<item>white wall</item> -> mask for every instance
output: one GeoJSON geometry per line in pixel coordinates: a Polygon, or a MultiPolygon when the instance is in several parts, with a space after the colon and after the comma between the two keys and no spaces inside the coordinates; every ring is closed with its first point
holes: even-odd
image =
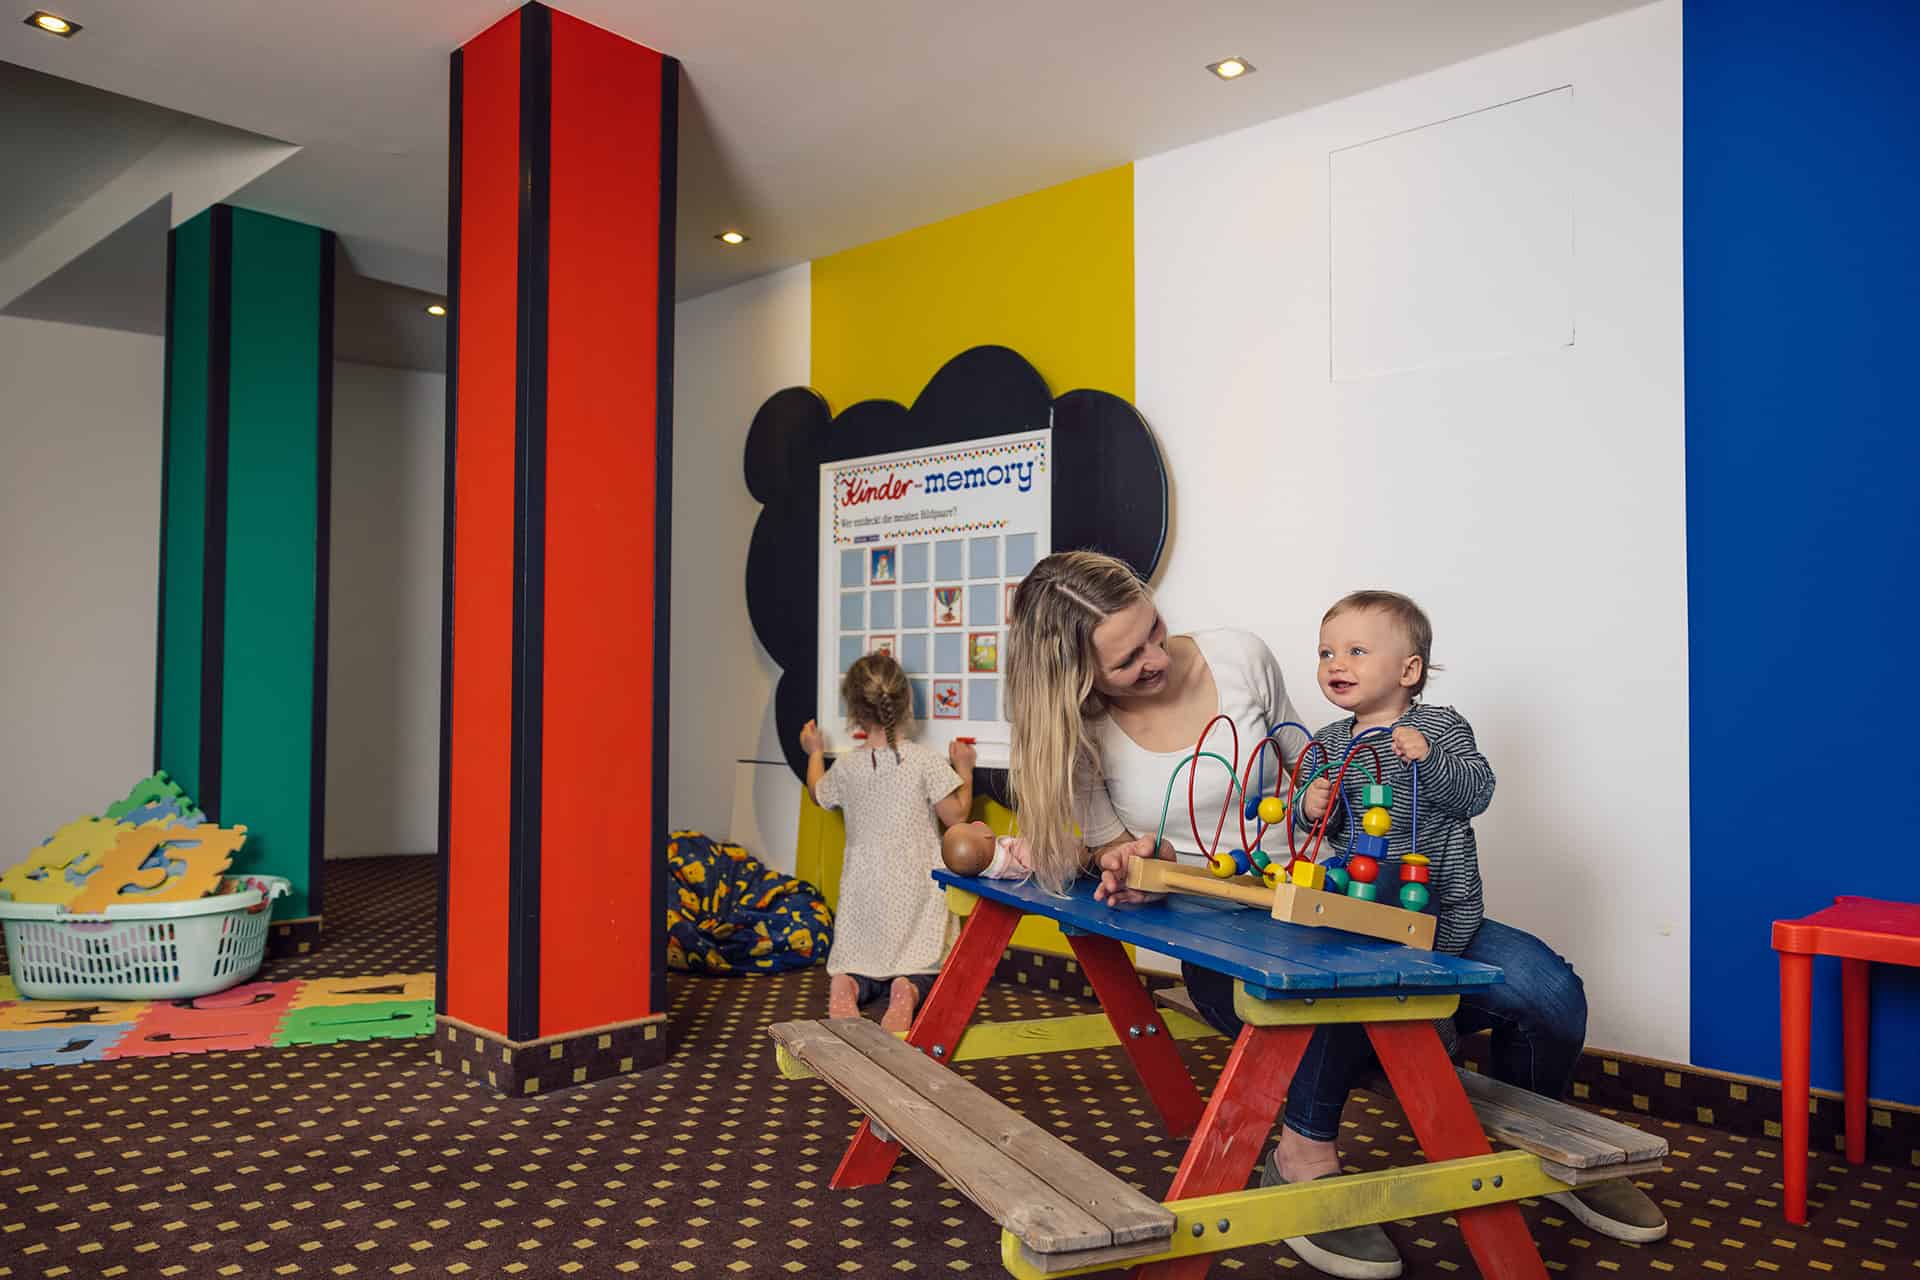
{"type": "Polygon", "coordinates": [[[160,337],[0,316],[0,773],[9,799],[0,808],[0,866],[11,865],[59,826],[79,816],[98,813],[152,768],[164,347],[160,337]]]}
{"type": "Polygon", "coordinates": [[[1478,824],[1490,915],[1541,934],[1584,975],[1592,1010],[1588,1043],[1684,1061],[1688,1050],[1688,772],[1682,365],[1680,0],[1665,1],[1366,94],[1147,160],[1136,166],[1137,385],[1140,406],[1165,448],[1174,487],[1173,537],[1160,579],[1162,604],[1177,628],[1235,623],[1260,630],[1280,657],[1300,708],[1315,726],[1335,718],[1314,684],[1313,644],[1324,607],[1351,588],[1397,587],[1425,603],[1437,628],[1430,700],[1462,709],[1501,778],[1492,810],[1478,824]],[[1574,343],[1335,382],[1330,375],[1330,155],[1337,150],[1570,84],[1566,174],[1572,190],[1574,343]]]}
{"type": "Polygon", "coordinates": [[[773,721],[773,695],[779,672],[755,640],[745,608],[745,569],[749,539],[760,508],[743,480],[743,453],[748,426],[761,403],[774,391],[810,381],[810,266],[802,265],[680,304],[676,309],[671,624],[672,693],[668,822],[718,836],[733,834],[765,842],[748,848],[773,866],[791,869],[796,837],[798,783],[782,760],[773,721]],[[734,798],[738,770],[746,795],[737,825],[734,798]],[[776,762],[771,765],[738,764],[755,759],[776,762]]]}
{"type": "Polygon", "coordinates": [[[329,857],[432,852],[437,844],[445,391],[445,375],[338,362],[334,377],[329,644],[326,852],[329,857]]]}

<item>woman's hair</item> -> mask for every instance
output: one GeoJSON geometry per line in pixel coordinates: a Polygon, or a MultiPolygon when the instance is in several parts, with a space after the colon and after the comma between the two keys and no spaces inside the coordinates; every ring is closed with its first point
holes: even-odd
{"type": "Polygon", "coordinates": [[[848,670],[843,680],[842,689],[850,720],[858,724],[883,731],[889,748],[898,756],[898,735],[900,727],[910,716],[910,691],[906,675],[895,659],[885,653],[870,653],[856,660],[848,670]]]}
{"type": "Polygon", "coordinates": [[[1352,592],[1338,600],[1323,616],[1322,625],[1344,612],[1374,610],[1384,613],[1401,630],[1411,652],[1421,660],[1421,672],[1418,680],[1410,691],[1416,699],[1423,691],[1430,672],[1440,670],[1431,663],[1433,629],[1429,617],[1417,603],[1405,595],[1391,591],[1371,589],[1352,592]]]}
{"type": "Polygon", "coordinates": [[[1031,844],[1036,879],[1046,888],[1057,893],[1076,875],[1084,859],[1083,844],[1074,828],[1073,787],[1097,782],[1102,774],[1086,721],[1105,712],[1106,702],[1094,689],[1097,664],[1092,633],[1107,617],[1151,596],[1146,586],[1125,562],[1093,551],[1070,551],[1047,556],[1030,571],[1015,592],[1007,640],[1007,696],[1012,728],[1011,783],[1021,830],[1031,844]]]}

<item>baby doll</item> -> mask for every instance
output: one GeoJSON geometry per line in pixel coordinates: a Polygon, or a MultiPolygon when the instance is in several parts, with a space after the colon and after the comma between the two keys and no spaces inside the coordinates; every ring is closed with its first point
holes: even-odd
{"type": "Polygon", "coordinates": [[[1033,874],[1029,843],[1018,836],[997,836],[985,822],[973,821],[949,826],[942,839],[942,857],[947,868],[956,875],[972,877],[1023,879],[1033,874]]]}

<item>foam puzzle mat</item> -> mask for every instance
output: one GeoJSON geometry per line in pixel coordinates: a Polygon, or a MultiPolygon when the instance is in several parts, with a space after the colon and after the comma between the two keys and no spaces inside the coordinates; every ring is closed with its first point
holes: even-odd
{"type": "Polygon", "coordinates": [[[108,1001],[23,1000],[9,976],[0,975],[0,1070],[170,1054],[427,1036],[434,1030],[435,975],[428,973],[248,982],[215,994],[184,1000],[108,1001]]]}

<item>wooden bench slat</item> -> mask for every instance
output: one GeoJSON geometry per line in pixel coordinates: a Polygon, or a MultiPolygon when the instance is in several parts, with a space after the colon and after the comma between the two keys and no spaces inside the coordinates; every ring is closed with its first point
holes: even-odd
{"type": "Polygon", "coordinates": [[[1172,1213],[944,1067],[864,1020],[781,1023],[770,1029],[774,1037],[1036,1253],[1057,1253],[1169,1239],[1174,1221],[1172,1213]]]}
{"type": "MultiPolygon", "coordinates": [[[[1575,1134],[1590,1141],[1614,1147],[1621,1152],[1619,1162],[1635,1164],[1665,1158],[1669,1149],[1666,1139],[1569,1104],[1540,1096],[1522,1088],[1462,1069],[1458,1072],[1469,1096],[1478,1110],[1483,1102],[1537,1118],[1542,1123],[1553,1125],[1563,1134],[1575,1134]]],[[[1517,1147],[1573,1167],[1589,1167],[1574,1159],[1562,1159],[1511,1139],[1502,1139],[1517,1147]]]]}

